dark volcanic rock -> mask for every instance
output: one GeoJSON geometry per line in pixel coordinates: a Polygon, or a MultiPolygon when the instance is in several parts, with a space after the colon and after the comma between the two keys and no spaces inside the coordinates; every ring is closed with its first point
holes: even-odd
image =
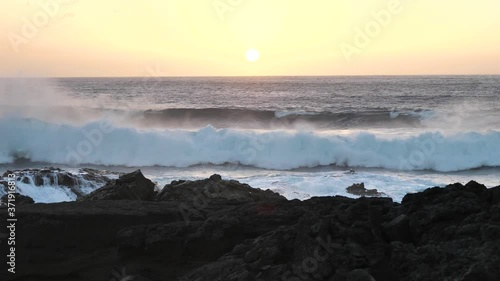
{"type": "Polygon", "coordinates": [[[222,180],[221,175],[214,174],[209,179],[194,181],[174,181],[170,184],[166,185],[158,195],[157,200],[162,201],[169,200],[173,200],[186,202],[190,202],[198,200],[205,200],[205,201],[222,199],[242,203],[247,202],[270,201],[280,200],[285,202],[286,198],[270,190],[264,190],[253,188],[246,184],[243,184],[234,180],[222,180]]]}
{"type": "Polygon", "coordinates": [[[392,241],[411,242],[411,234],[409,224],[409,220],[408,215],[402,214],[391,221],[387,223],[383,224],[383,232],[386,236],[388,240],[392,241]]]}
{"type": "MultiPolygon", "coordinates": [[[[488,189],[478,183],[456,184],[443,188],[432,188],[420,193],[407,195],[401,204],[395,203],[389,198],[370,198],[320,197],[302,201],[296,200],[288,201],[260,190],[252,190],[246,185],[213,176],[203,181],[176,181],[167,186],[157,198],[162,201],[122,200],[96,200],[67,203],[23,205],[16,209],[20,223],[16,227],[16,263],[19,270],[15,277],[19,280],[110,280],[112,270],[125,268],[127,274],[138,280],[229,281],[277,280],[374,281],[454,280],[461,281],[498,281],[500,276],[500,206],[498,201],[499,187],[488,189]],[[190,203],[195,195],[200,199],[199,190],[209,204],[190,203]]],[[[124,195],[136,198],[141,197],[127,193],[145,179],[139,171],[110,183],[108,187],[123,188],[124,195]]],[[[0,251],[7,252],[6,243],[0,243],[0,251]]],[[[5,221],[7,212],[0,212],[0,220],[5,221]]],[[[0,237],[7,237],[5,233],[0,233],[0,237]]],[[[6,262],[3,254],[0,262],[6,262]]]]}
{"type": "Polygon", "coordinates": [[[361,184],[354,184],[346,188],[347,192],[354,195],[360,196],[377,197],[384,196],[385,194],[380,192],[379,193],[377,189],[366,189],[364,183],[359,183],[361,184]]]}
{"type": "Polygon", "coordinates": [[[71,187],[76,185],[77,183],[78,185],[78,180],[73,177],[72,177],[67,174],[60,174],[58,178],[58,185],[66,186],[71,187]]]}
{"type": "MultiPolygon", "coordinates": [[[[13,193],[13,194],[15,197],[15,201],[12,201],[12,203],[16,205],[33,204],[35,203],[33,199],[31,197],[22,195],[18,193],[13,193]]],[[[0,200],[1,203],[5,205],[7,205],[9,198],[8,199],[9,195],[7,194],[5,194],[0,200]]]]}
{"type": "Polygon", "coordinates": [[[109,176],[111,175],[120,176],[124,174],[125,173],[121,173],[105,170],[99,170],[88,168],[83,168],[78,170],[83,179],[90,181],[106,183],[110,180],[109,176]]]}
{"type": "Polygon", "coordinates": [[[30,184],[30,178],[26,177],[23,177],[21,181],[22,182],[26,184],[30,184]]]}
{"type": "Polygon", "coordinates": [[[9,174],[13,174],[13,171],[9,170],[8,170],[7,171],[3,173],[2,177],[5,177],[3,178],[8,177],[9,174]]]}
{"type": "Polygon", "coordinates": [[[146,201],[153,200],[156,194],[154,190],[155,184],[145,177],[139,169],[134,172],[120,176],[117,180],[112,180],[102,187],[94,191],[80,200],[144,200],[146,201]]]}

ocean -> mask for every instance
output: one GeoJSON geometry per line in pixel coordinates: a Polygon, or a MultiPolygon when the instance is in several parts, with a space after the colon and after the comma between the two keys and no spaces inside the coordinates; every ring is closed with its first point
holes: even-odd
{"type": "MultiPolygon", "coordinates": [[[[176,179],[201,179],[218,172],[224,178],[235,179],[255,187],[277,191],[290,199],[305,199],[315,196],[351,195],[346,192],[346,187],[363,181],[367,189],[375,188],[399,202],[405,194],[431,187],[474,180],[490,187],[500,185],[500,76],[374,76],[342,77],[278,77],[108,78],[0,78],[0,171],[51,166],[74,172],[83,167],[122,172],[128,172],[140,168],[145,175],[162,186],[176,179]]],[[[18,191],[34,198],[36,202],[54,202],[74,200],[74,196],[56,186],[38,187],[19,181],[18,191]]]]}

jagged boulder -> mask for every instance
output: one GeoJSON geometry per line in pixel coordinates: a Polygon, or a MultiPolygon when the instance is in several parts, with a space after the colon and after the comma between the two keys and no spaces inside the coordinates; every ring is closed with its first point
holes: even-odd
{"type": "Polygon", "coordinates": [[[377,197],[384,196],[385,194],[381,192],[380,191],[379,193],[377,189],[366,189],[364,183],[356,184],[356,183],[346,188],[347,192],[354,195],[360,196],[373,197],[377,197]]]}
{"type": "Polygon", "coordinates": [[[139,169],[134,172],[120,176],[118,179],[109,181],[107,184],[84,197],[80,200],[141,200],[148,201],[153,200],[156,194],[154,190],[155,184],[145,177],[139,169]]]}
{"type": "Polygon", "coordinates": [[[241,183],[235,180],[223,180],[220,175],[214,174],[208,179],[193,181],[174,181],[170,184],[166,185],[158,195],[156,199],[159,201],[165,201],[172,200],[186,202],[191,202],[194,200],[227,200],[242,203],[247,202],[270,201],[286,201],[286,198],[270,190],[264,190],[253,188],[246,184],[241,183]]]}

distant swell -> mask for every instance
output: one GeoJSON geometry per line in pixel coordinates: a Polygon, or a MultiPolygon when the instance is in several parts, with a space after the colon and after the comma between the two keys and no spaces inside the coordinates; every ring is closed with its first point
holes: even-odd
{"type": "Polygon", "coordinates": [[[369,132],[340,135],[336,133],[320,133],[276,130],[272,131],[264,131],[225,129],[218,130],[210,126],[195,130],[139,130],[134,128],[114,127],[109,133],[101,130],[107,127],[98,122],[90,123],[82,127],[66,125],[49,124],[34,120],[10,118],[12,119],[0,119],[1,140],[0,145],[0,163],[11,163],[17,159],[23,158],[38,162],[56,163],[138,166],[167,166],[184,167],[200,164],[215,164],[234,163],[269,169],[287,170],[302,167],[312,167],[324,165],[340,165],[354,167],[376,167],[389,169],[412,170],[458,171],[484,167],[500,167],[500,131],[490,131],[485,133],[473,132],[463,133],[446,136],[436,132],[427,132],[412,136],[386,136],[369,132]]]}
{"type": "Polygon", "coordinates": [[[311,125],[317,128],[337,128],[360,127],[396,127],[419,126],[424,111],[419,111],[402,113],[383,110],[377,110],[358,112],[321,112],[299,111],[294,110],[288,111],[255,110],[245,109],[203,108],[205,109],[173,108],[174,109],[154,110],[148,110],[143,113],[142,119],[143,125],[155,125],[162,124],[167,126],[171,125],[192,126],[201,126],[212,125],[219,128],[237,125],[244,128],[284,128],[299,125],[311,125]]]}

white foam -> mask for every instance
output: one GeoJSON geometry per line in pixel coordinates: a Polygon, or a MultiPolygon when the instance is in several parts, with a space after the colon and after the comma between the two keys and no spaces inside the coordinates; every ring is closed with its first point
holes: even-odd
{"type": "MultiPolygon", "coordinates": [[[[35,180],[33,174],[27,173],[22,173],[18,176],[20,180],[16,180],[16,192],[17,192],[23,195],[31,197],[36,203],[51,203],[73,201],[77,199],[77,194],[68,187],[59,185],[58,182],[58,171],[55,171],[50,174],[50,178],[46,175],[42,176],[43,184],[40,186],[35,185],[35,180]],[[28,183],[22,181],[26,178],[28,183]]],[[[78,182],[74,188],[79,190],[82,194],[88,194],[102,186],[103,185],[83,178],[81,173],[79,174],[75,173],[74,175],[78,182]]],[[[7,192],[5,190],[0,188],[0,198],[7,192]]],[[[8,180],[7,178],[3,178],[4,182],[8,180]]],[[[2,180],[1,176],[0,180],[2,180]]]]}
{"type": "Polygon", "coordinates": [[[499,186],[500,177],[496,172],[475,173],[465,172],[467,173],[405,172],[367,169],[359,170],[355,173],[324,168],[319,171],[315,169],[311,170],[307,169],[299,171],[273,171],[241,167],[216,166],[206,167],[207,166],[173,170],[162,168],[156,168],[146,169],[147,177],[163,186],[174,180],[182,179],[191,180],[204,179],[215,173],[221,174],[224,179],[235,179],[241,182],[246,183],[255,188],[270,189],[281,194],[290,200],[295,199],[305,200],[315,196],[339,196],[358,197],[347,193],[346,188],[355,183],[365,183],[366,189],[376,189],[399,203],[406,194],[418,192],[434,186],[444,186],[457,182],[465,184],[471,180],[475,180],[489,187],[499,186]]]}
{"type": "Polygon", "coordinates": [[[25,195],[30,197],[37,203],[50,203],[61,202],[74,201],[77,197],[68,187],[56,186],[45,185],[40,187],[32,184],[26,184],[18,182],[16,184],[17,190],[20,194],[25,195]]]}
{"type": "Polygon", "coordinates": [[[183,167],[199,164],[212,164],[235,163],[269,169],[285,170],[301,167],[311,167],[334,164],[355,167],[374,167],[401,170],[414,170],[457,171],[483,167],[500,167],[500,132],[492,130],[485,132],[466,132],[447,135],[436,131],[402,135],[377,132],[349,132],[267,131],[224,129],[217,130],[210,126],[195,131],[181,130],[140,130],[132,128],[116,127],[109,133],[102,131],[102,123],[95,122],[80,126],[51,124],[25,119],[0,119],[0,130],[2,137],[0,144],[0,163],[12,163],[16,157],[28,158],[34,161],[61,164],[83,164],[137,166],[160,166],[183,167]]]}
{"type": "MultiPolygon", "coordinates": [[[[500,177],[497,171],[451,173],[423,172],[405,172],[365,169],[352,173],[336,169],[332,170],[328,168],[298,171],[274,171],[237,166],[198,166],[185,169],[181,169],[158,167],[143,167],[144,175],[162,187],[172,181],[181,179],[190,180],[204,179],[215,173],[221,174],[224,179],[235,179],[241,182],[246,183],[255,188],[270,189],[281,194],[290,200],[295,199],[305,200],[315,196],[339,196],[357,197],[347,193],[346,188],[355,183],[365,183],[366,189],[376,189],[399,203],[406,194],[418,192],[433,186],[443,186],[457,182],[464,184],[471,180],[475,180],[489,187],[499,186],[500,177]]],[[[69,188],[55,185],[36,186],[18,181],[16,184],[20,193],[31,197],[38,203],[51,203],[76,200],[76,195],[69,188]]],[[[96,189],[96,186],[80,181],[79,189],[86,194],[96,189]]],[[[0,197],[5,193],[1,188],[0,197]]],[[[116,178],[116,173],[109,176],[116,178]]]]}
{"type": "Polygon", "coordinates": [[[347,174],[343,172],[329,172],[327,173],[314,173],[280,174],[269,177],[253,177],[241,180],[256,188],[270,189],[283,195],[288,199],[296,199],[305,200],[315,196],[343,196],[357,198],[357,196],[347,193],[346,188],[355,183],[365,183],[365,188],[370,189],[376,189],[399,203],[407,193],[417,192],[433,186],[444,185],[442,182],[423,179],[414,179],[401,177],[396,175],[361,172],[354,174],[347,174]]]}

